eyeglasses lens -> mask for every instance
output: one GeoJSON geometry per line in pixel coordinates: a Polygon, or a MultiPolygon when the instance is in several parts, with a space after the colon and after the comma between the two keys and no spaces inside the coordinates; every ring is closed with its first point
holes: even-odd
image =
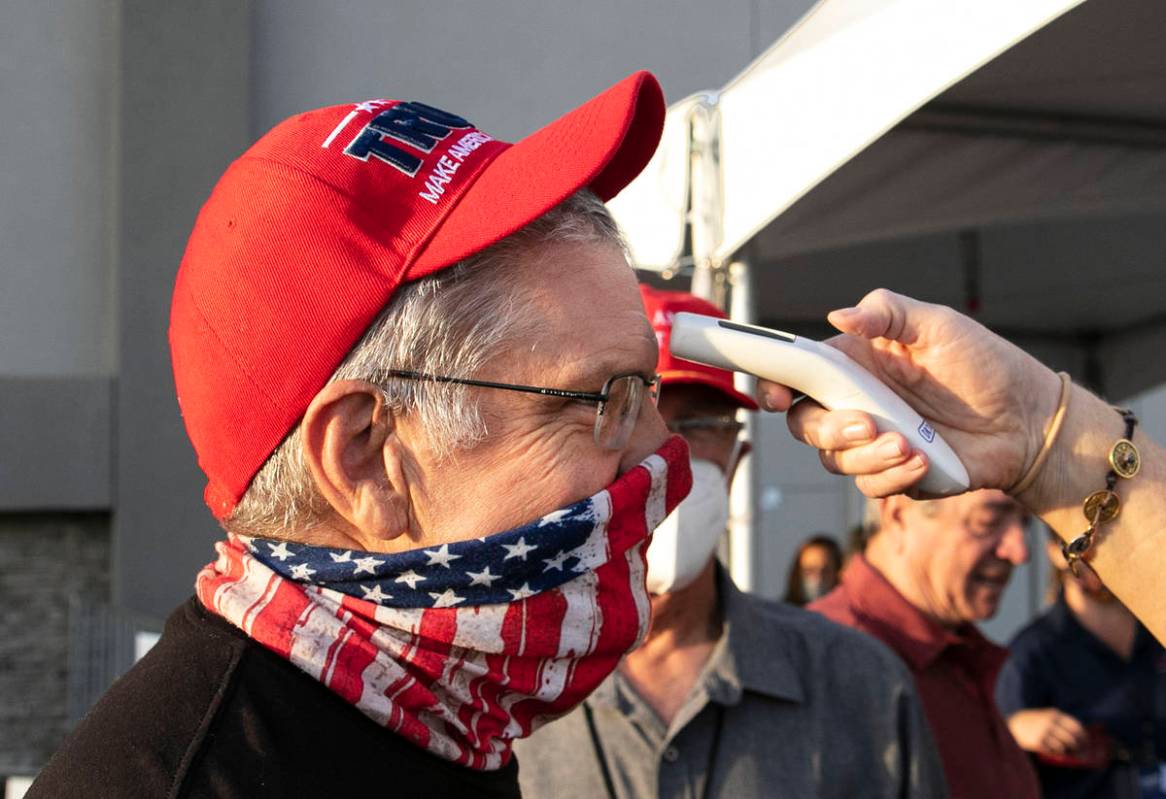
{"type": "Polygon", "coordinates": [[[617,378],[611,381],[606,392],[609,399],[598,406],[595,430],[595,441],[601,447],[614,450],[622,449],[627,443],[638,419],[643,393],[643,381],[634,375],[617,378]]]}

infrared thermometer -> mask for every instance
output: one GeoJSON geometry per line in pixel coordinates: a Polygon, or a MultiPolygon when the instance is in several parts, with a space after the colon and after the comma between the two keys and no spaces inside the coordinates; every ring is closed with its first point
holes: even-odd
{"type": "Polygon", "coordinates": [[[873,417],[879,432],[895,431],[901,433],[912,447],[926,455],[930,467],[917,487],[928,494],[943,496],[966,492],[969,487],[969,477],[961,460],[925,419],[862,366],[834,347],[780,331],[742,324],[706,315],[680,312],[673,318],[670,349],[674,356],[720,368],[746,373],[785,385],[809,396],[829,410],[860,410],[873,417]]]}

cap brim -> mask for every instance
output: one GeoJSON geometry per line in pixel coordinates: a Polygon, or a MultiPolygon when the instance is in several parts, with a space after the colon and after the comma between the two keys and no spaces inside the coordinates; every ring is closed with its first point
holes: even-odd
{"type": "Polygon", "coordinates": [[[580,189],[589,188],[605,201],[611,199],[644,168],[657,148],[666,110],[661,86],[652,74],[642,70],[629,76],[596,97],[506,149],[476,178],[407,270],[407,279],[413,280],[447,267],[521,229],[580,189]]]}
{"type": "Polygon", "coordinates": [[[660,371],[660,378],[662,385],[662,390],[666,391],[668,385],[683,384],[697,384],[705,386],[717,391],[730,400],[740,408],[752,411],[757,411],[759,407],[755,400],[746,394],[728,386],[706,374],[698,371],[674,370],[660,371]]]}

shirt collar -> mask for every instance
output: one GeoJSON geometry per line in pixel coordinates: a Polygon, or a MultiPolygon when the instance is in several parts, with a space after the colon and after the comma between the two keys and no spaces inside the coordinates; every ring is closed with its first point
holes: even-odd
{"type": "Polygon", "coordinates": [[[879,639],[890,646],[917,672],[934,663],[947,649],[960,653],[960,659],[966,661],[981,675],[995,674],[1006,658],[1007,652],[986,639],[975,626],[969,623],[954,631],[945,628],[916,608],[879,572],[861,555],[856,555],[844,570],[842,581],[854,611],[879,639]]]}
{"type": "Polygon", "coordinates": [[[763,600],[740,591],[719,562],[717,568],[717,586],[724,624],[722,636],[706,667],[703,682],[711,701],[730,706],[739,702],[743,689],[788,701],[803,702],[805,695],[802,680],[790,655],[791,642],[786,639],[770,614],[766,613],[761,606],[763,600]]]}
{"type": "MultiPolygon", "coordinates": [[[[758,607],[762,600],[740,591],[719,561],[716,565],[718,594],[723,622],[722,635],[711,653],[698,682],[710,701],[725,706],[738,704],[745,690],[793,702],[804,702],[805,692],[801,679],[788,651],[789,643],[774,630],[774,621],[758,607]]],[[[586,702],[595,706],[618,707],[621,703],[617,684],[618,675],[612,675],[593,692],[586,702]]]]}

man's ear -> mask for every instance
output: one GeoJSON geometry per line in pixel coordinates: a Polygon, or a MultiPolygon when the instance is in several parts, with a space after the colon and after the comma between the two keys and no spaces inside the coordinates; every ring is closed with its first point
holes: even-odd
{"type": "Polygon", "coordinates": [[[320,493],[336,514],[354,528],[348,532],[367,548],[376,550],[376,542],[390,540],[409,531],[411,512],[399,443],[395,435],[395,421],[385,404],[379,387],[363,381],[347,380],[329,383],[312,400],[301,423],[303,455],[320,493]]]}
{"type": "Polygon", "coordinates": [[[905,534],[907,527],[905,515],[912,501],[901,495],[894,495],[878,500],[880,507],[880,534],[886,533],[895,552],[901,552],[906,539],[905,534]]]}

